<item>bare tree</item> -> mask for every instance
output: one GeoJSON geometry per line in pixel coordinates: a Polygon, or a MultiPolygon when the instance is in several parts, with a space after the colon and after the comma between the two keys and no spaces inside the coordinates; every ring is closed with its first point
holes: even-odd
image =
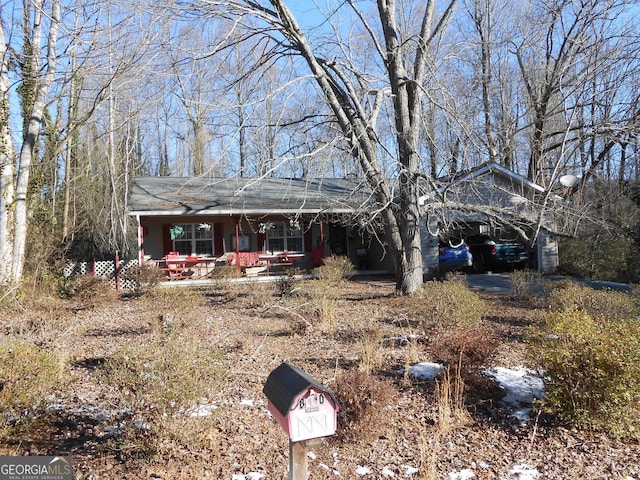
{"type": "Polygon", "coordinates": [[[520,69],[523,91],[526,96],[531,128],[529,136],[530,154],[527,177],[541,185],[550,186],[552,179],[549,174],[557,159],[557,146],[563,143],[564,132],[570,131],[573,126],[565,123],[568,118],[579,119],[571,111],[585,101],[593,105],[597,104],[599,93],[589,99],[579,95],[586,90],[585,82],[591,82],[595,75],[601,78],[616,63],[612,57],[597,59],[596,52],[615,40],[619,32],[611,26],[612,19],[620,18],[622,10],[628,2],[621,0],[591,0],[577,3],[569,0],[532,5],[520,28],[521,34],[519,39],[514,41],[514,52],[520,69]]]}
{"type": "MultiPolygon", "coordinates": [[[[14,170],[13,147],[9,122],[9,89],[10,85],[9,74],[9,67],[10,59],[2,21],[2,15],[0,15],[0,284],[7,284],[11,279],[12,235],[14,219],[11,215],[11,210],[14,200],[14,170]]],[[[0,14],[2,8],[0,4],[0,14]]]]}
{"type": "Polygon", "coordinates": [[[28,11],[32,11],[32,22],[28,25],[29,42],[30,50],[23,60],[31,64],[28,71],[37,77],[26,79],[34,84],[33,99],[28,114],[28,119],[20,151],[16,183],[15,212],[15,220],[12,259],[12,281],[17,282],[22,278],[27,234],[29,177],[36,149],[37,140],[44,120],[43,116],[47,101],[47,97],[54,81],[57,62],[56,47],[60,22],[60,0],[52,0],[46,11],[43,0],[24,2],[25,16],[28,11]],[[45,38],[45,45],[40,44],[43,37],[45,38]],[[45,12],[48,21],[44,21],[45,12]],[[48,31],[44,30],[48,25],[48,31]]]}
{"type": "MultiPolygon", "coordinates": [[[[383,220],[385,231],[385,241],[396,268],[396,289],[409,295],[421,287],[423,279],[420,232],[420,212],[418,203],[422,174],[419,169],[419,143],[422,124],[424,87],[433,65],[431,54],[432,44],[446,28],[456,1],[447,1],[443,10],[437,10],[435,0],[413,4],[400,4],[394,0],[378,0],[376,13],[360,11],[355,1],[345,3],[353,17],[359,21],[362,31],[361,41],[367,45],[367,53],[374,52],[379,63],[375,71],[364,70],[354,58],[357,52],[345,41],[337,41],[334,48],[327,44],[324,52],[313,42],[283,0],[218,2],[209,0],[206,4],[208,9],[218,15],[226,15],[240,26],[244,21],[259,22],[260,30],[253,27],[251,33],[273,41],[272,53],[285,55],[296,54],[302,58],[321,94],[333,115],[334,120],[374,195],[379,209],[372,215],[383,220]],[[392,153],[394,179],[390,179],[383,160],[388,154],[390,146],[381,143],[375,120],[379,105],[364,102],[373,94],[381,101],[390,100],[394,129],[392,153]],[[413,18],[407,14],[407,6],[412,10],[413,18]]],[[[334,33],[340,30],[339,25],[333,25],[334,33]]],[[[264,64],[272,61],[265,57],[264,64]]]]}

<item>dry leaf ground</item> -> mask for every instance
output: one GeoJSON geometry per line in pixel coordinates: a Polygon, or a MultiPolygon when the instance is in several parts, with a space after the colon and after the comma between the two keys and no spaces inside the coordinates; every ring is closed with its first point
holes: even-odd
{"type": "MultiPolygon", "coordinates": [[[[163,289],[137,298],[121,297],[110,291],[95,290],[63,300],[44,297],[2,314],[3,345],[21,337],[60,354],[65,360],[65,384],[47,402],[48,410],[29,411],[5,430],[0,445],[1,455],[71,454],[78,479],[212,479],[251,478],[251,471],[270,479],[287,478],[288,441],[281,428],[268,416],[262,389],[267,376],[282,360],[295,364],[330,388],[341,373],[360,364],[358,341],[369,330],[381,334],[380,363],[373,374],[393,382],[395,399],[385,406],[382,433],[344,441],[330,437],[314,448],[309,462],[310,478],[362,478],[359,467],[367,467],[367,478],[404,478],[447,479],[468,468],[480,479],[523,478],[512,472],[514,466],[526,464],[538,471],[540,479],[640,479],[640,448],[637,443],[617,441],[600,434],[568,430],[539,419],[524,426],[505,417],[498,408],[500,391],[487,380],[467,385],[466,400],[469,417],[447,429],[438,428],[433,382],[406,381],[400,371],[410,360],[430,361],[428,337],[416,342],[402,341],[416,331],[415,321],[403,298],[396,297],[390,279],[365,277],[345,283],[336,302],[334,322],[322,322],[292,298],[279,295],[279,285],[270,283],[163,289]],[[169,335],[178,335],[185,347],[202,342],[211,348],[215,376],[206,394],[191,400],[192,410],[164,410],[151,398],[127,406],[127,401],[139,394],[105,383],[101,372],[113,357],[125,351],[155,351],[169,335]]],[[[543,305],[535,300],[515,300],[507,295],[478,293],[489,306],[485,324],[501,343],[492,365],[511,367],[527,364],[522,330],[535,321],[543,305]]],[[[190,371],[183,379],[185,389],[197,384],[199,372],[190,371]]]]}

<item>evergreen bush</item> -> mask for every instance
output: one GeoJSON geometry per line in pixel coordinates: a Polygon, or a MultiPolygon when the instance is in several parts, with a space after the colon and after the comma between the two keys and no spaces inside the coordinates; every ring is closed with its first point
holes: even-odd
{"type": "Polygon", "coordinates": [[[570,295],[566,289],[561,295],[563,300],[547,313],[539,324],[530,328],[530,354],[545,373],[545,397],[538,405],[539,409],[556,417],[569,426],[607,432],[617,437],[640,438],[640,323],[637,314],[627,312],[627,303],[622,301],[617,292],[593,292],[590,296],[582,288],[572,288],[570,295]],[[573,306],[569,300],[569,295],[574,296],[573,306]]]}

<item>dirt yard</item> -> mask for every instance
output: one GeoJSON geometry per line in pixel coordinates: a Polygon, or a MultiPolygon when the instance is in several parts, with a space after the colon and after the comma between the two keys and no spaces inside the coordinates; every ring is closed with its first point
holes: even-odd
{"type": "MultiPolygon", "coordinates": [[[[332,390],[342,374],[362,366],[363,338],[375,331],[380,341],[371,353],[380,357],[372,375],[392,385],[392,396],[374,420],[376,430],[324,439],[320,445],[309,450],[310,479],[399,478],[436,479],[640,479],[640,447],[637,443],[617,441],[600,434],[564,429],[538,417],[523,425],[500,410],[501,390],[485,377],[467,383],[464,397],[468,416],[451,418],[446,426],[441,422],[442,398],[435,395],[435,382],[408,378],[400,372],[410,363],[432,361],[428,336],[420,329],[406,299],[396,297],[389,279],[365,277],[345,283],[332,311],[336,321],[326,325],[297,299],[280,295],[282,286],[272,283],[202,287],[196,289],[168,288],[136,298],[98,289],[80,291],[69,299],[42,298],[2,313],[3,346],[22,338],[58,355],[64,360],[62,383],[37,407],[20,412],[6,412],[0,455],[70,454],[77,479],[287,479],[289,447],[286,435],[268,413],[262,388],[269,373],[284,360],[302,369],[332,390]],[[166,373],[155,390],[147,387],[158,370],[166,373]],[[178,365],[179,378],[172,377],[169,365],[178,365]],[[199,363],[186,358],[198,349],[199,363]],[[129,367],[129,363],[142,362],[142,367],[129,367]]],[[[487,366],[527,366],[522,330],[536,320],[545,303],[538,300],[516,300],[508,296],[477,292],[488,308],[483,324],[501,343],[487,366]]],[[[339,430],[348,419],[339,418],[339,430]]]]}

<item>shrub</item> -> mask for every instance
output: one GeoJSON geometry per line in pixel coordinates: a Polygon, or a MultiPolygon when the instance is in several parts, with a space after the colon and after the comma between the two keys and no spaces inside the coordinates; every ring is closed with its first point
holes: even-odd
{"type": "Polygon", "coordinates": [[[140,296],[157,286],[164,275],[158,268],[150,264],[146,264],[141,267],[131,267],[123,270],[121,277],[123,285],[125,285],[131,292],[134,296],[140,296]]]}
{"type": "Polygon", "coordinates": [[[444,330],[455,328],[473,327],[480,323],[485,310],[484,302],[466,286],[459,282],[448,282],[432,281],[428,283],[409,299],[410,308],[415,316],[419,319],[425,332],[444,330]]]}
{"type": "Polygon", "coordinates": [[[450,369],[446,368],[440,378],[436,380],[434,399],[436,407],[435,422],[438,435],[446,434],[459,425],[464,425],[470,423],[470,416],[464,402],[464,395],[465,385],[464,380],[459,373],[453,373],[453,380],[450,369]]]}
{"type": "Polygon", "coordinates": [[[88,302],[96,304],[100,301],[110,301],[117,297],[117,293],[107,280],[96,276],[92,274],[85,274],[83,275],[77,275],[64,284],[64,290],[61,291],[61,296],[76,300],[83,302],[88,302]]]}
{"type": "Polygon", "coordinates": [[[67,358],[63,351],[49,351],[33,343],[22,341],[14,341],[0,346],[0,411],[11,412],[27,409],[36,408],[45,402],[46,398],[56,392],[64,383],[64,373],[67,366],[67,358]]]}
{"type": "Polygon", "coordinates": [[[510,279],[511,281],[511,293],[515,298],[522,299],[526,299],[533,295],[534,291],[540,280],[541,276],[539,272],[531,270],[516,270],[511,273],[510,279]]]}
{"type": "Polygon", "coordinates": [[[568,281],[558,283],[551,288],[548,297],[551,310],[560,312],[577,311],[583,311],[597,320],[611,321],[628,319],[637,317],[640,313],[637,299],[627,293],[609,290],[598,290],[573,282],[568,281]]]}
{"type": "Polygon", "coordinates": [[[288,274],[277,277],[276,282],[276,290],[278,295],[282,297],[290,297],[296,290],[298,285],[299,280],[292,274],[288,273],[288,274]]]}
{"type": "Polygon", "coordinates": [[[162,414],[178,411],[180,408],[189,407],[188,403],[197,399],[205,398],[216,389],[216,384],[222,380],[224,373],[217,366],[216,358],[220,355],[210,345],[175,327],[164,337],[145,345],[133,345],[122,350],[107,359],[103,365],[100,377],[105,384],[120,392],[126,405],[140,407],[152,406],[162,414]]]}
{"type": "Polygon", "coordinates": [[[344,441],[356,440],[366,442],[374,439],[388,430],[390,419],[386,407],[395,401],[396,391],[390,381],[379,379],[372,375],[353,370],[349,370],[337,377],[335,385],[334,392],[340,403],[339,423],[336,433],[336,439],[344,441]]]}
{"type": "Polygon", "coordinates": [[[355,272],[355,268],[352,262],[345,256],[332,255],[323,259],[323,265],[314,269],[313,272],[316,277],[329,283],[335,285],[341,283],[343,280],[351,278],[355,272]]]}
{"type": "Polygon", "coordinates": [[[338,301],[341,295],[341,292],[337,285],[323,279],[300,281],[296,290],[296,297],[301,303],[298,307],[300,310],[305,311],[318,318],[321,327],[329,331],[335,329],[336,317],[336,313],[338,310],[338,301]]]}
{"type": "Polygon", "coordinates": [[[6,311],[10,314],[12,314],[18,303],[25,298],[26,294],[22,284],[18,285],[8,284],[10,285],[0,285],[0,314],[6,311]]]}
{"type": "Polygon", "coordinates": [[[559,248],[559,255],[560,267],[564,270],[576,275],[586,278],[619,281],[637,280],[638,272],[633,270],[632,259],[637,256],[637,247],[631,239],[620,234],[620,228],[614,233],[601,229],[594,232],[584,232],[576,239],[562,239],[559,248]]]}
{"type": "Polygon", "coordinates": [[[485,328],[478,326],[464,328],[459,328],[443,332],[435,337],[430,347],[435,360],[442,363],[456,374],[466,378],[471,373],[475,373],[495,353],[498,343],[493,334],[485,328]]]}
{"type": "Polygon", "coordinates": [[[640,363],[638,357],[640,350],[640,323],[638,319],[618,320],[603,316],[596,318],[587,311],[573,310],[547,313],[540,325],[531,328],[530,353],[546,373],[545,398],[538,406],[542,411],[552,414],[570,426],[604,431],[618,437],[640,437],[640,385],[637,380],[640,376],[640,363]]]}
{"type": "Polygon", "coordinates": [[[225,265],[216,265],[211,275],[211,278],[217,281],[222,282],[231,280],[236,279],[240,276],[238,270],[237,266],[225,265]]]}
{"type": "Polygon", "coordinates": [[[201,290],[194,288],[186,288],[182,287],[178,288],[167,287],[165,288],[159,288],[151,290],[145,298],[145,301],[151,302],[155,307],[162,306],[167,309],[170,309],[176,312],[187,312],[192,311],[197,307],[206,305],[206,298],[201,290]]]}

